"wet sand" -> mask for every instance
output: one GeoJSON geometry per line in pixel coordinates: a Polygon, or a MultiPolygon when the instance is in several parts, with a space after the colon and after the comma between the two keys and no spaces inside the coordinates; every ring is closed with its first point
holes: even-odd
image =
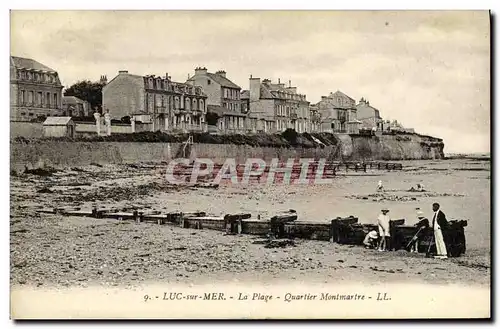
{"type": "Polygon", "coordinates": [[[490,286],[490,163],[486,161],[460,160],[403,162],[404,170],[393,172],[370,171],[367,175],[344,171],[330,185],[264,185],[232,186],[224,183],[217,189],[174,187],[164,182],[165,165],[150,164],[93,166],[65,170],[46,177],[25,174],[11,179],[11,284],[28,287],[75,286],[112,286],[135,285],[151,282],[194,283],[225,281],[247,282],[348,283],[385,283],[406,282],[442,284],[468,284],[490,286]],[[374,222],[382,206],[389,206],[391,218],[406,218],[407,225],[415,223],[415,208],[420,206],[429,218],[431,203],[438,201],[449,219],[467,219],[469,224],[466,228],[467,250],[464,256],[447,260],[427,259],[424,255],[405,252],[380,252],[355,246],[340,245],[319,241],[296,240],[296,246],[272,249],[264,248],[261,237],[228,235],[218,231],[183,229],[172,226],[102,220],[35,213],[36,207],[75,206],[90,207],[93,200],[101,205],[120,206],[138,205],[164,211],[205,211],[213,216],[233,212],[250,212],[255,217],[259,214],[265,217],[282,210],[296,209],[300,220],[327,221],[338,216],[355,215],[363,223],[374,222]],[[408,188],[422,182],[427,192],[407,192],[408,188]],[[377,194],[375,188],[379,179],[383,181],[386,192],[377,194]]]}

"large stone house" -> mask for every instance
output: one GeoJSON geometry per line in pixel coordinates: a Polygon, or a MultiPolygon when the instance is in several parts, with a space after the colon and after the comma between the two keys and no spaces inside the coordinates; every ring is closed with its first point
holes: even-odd
{"type": "Polygon", "coordinates": [[[357,118],[357,112],[355,100],[340,91],[336,91],[335,93],[331,93],[327,96],[322,96],[321,101],[317,104],[321,117],[322,122],[321,127],[322,131],[326,132],[341,133],[358,133],[361,123],[357,118]]]}
{"type": "Polygon", "coordinates": [[[41,120],[46,117],[51,116],[61,115],[62,111],[62,104],[61,100],[63,87],[59,78],[57,71],[32,59],[13,56],[10,56],[10,117],[11,121],[30,121],[37,119],[41,120]]]}
{"type": "Polygon", "coordinates": [[[291,80],[288,87],[278,79],[278,83],[272,83],[270,79],[265,79],[261,82],[260,78],[249,77],[249,90],[242,92],[242,99],[245,101],[244,106],[248,111],[250,118],[256,118],[256,124],[255,130],[258,132],[281,132],[290,128],[300,133],[310,131],[311,127],[311,122],[309,103],[306,99],[305,95],[297,93],[297,87],[291,87],[291,80]]]}
{"type": "Polygon", "coordinates": [[[163,77],[151,75],[144,76],[131,74],[126,71],[119,71],[119,74],[103,87],[103,107],[104,111],[108,110],[113,119],[119,119],[128,116],[133,120],[149,125],[151,131],[167,131],[171,130],[194,131],[205,131],[205,118],[207,107],[207,97],[201,87],[172,81],[168,73],[163,77]]]}
{"type": "Polygon", "coordinates": [[[205,67],[196,67],[194,75],[187,80],[187,84],[202,87],[207,96],[207,112],[214,114],[218,117],[217,126],[220,132],[227,133],[243,133],[248,131],[246,122],[247,114],[242,112],[241,103],[241,88],[226,77],[226,72],[221,70],[211,74],[205,67]]]}
{"type": "Polygon", "coordinates": [[[357,114],[357,119],[362,122],[362,128],[369,129],[374,129],[380,131],[384,131],[384,122],[380,115],[380,111],[370,105],[369,101],[363,98],[359,102],[356,106],[357,114]]]}
{"type": "Polygon", "coordinates": [[[309,132],[321,132],[321,117],[318,106],[317,104],[310,104],[309,108],[311,120],[310,121],[310,127],[309,132]]]}

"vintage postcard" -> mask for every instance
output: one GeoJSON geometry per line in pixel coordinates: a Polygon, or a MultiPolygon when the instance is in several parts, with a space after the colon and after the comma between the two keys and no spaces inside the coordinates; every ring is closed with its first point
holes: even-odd
{"type": "Polygon", "coordinates": [[[491,280],[490,11],[327,11],[89,10],[84,11],[12,10],[10,14],[10,309],[11,319],[395,319],[490,318],[491,280]]]}

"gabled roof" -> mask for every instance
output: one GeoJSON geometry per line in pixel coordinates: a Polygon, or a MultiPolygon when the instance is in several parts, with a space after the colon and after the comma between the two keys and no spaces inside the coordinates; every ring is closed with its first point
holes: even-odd
{"type": "Polygon", "coordinates": [[[60,126],[65,126],[69,123],[72,122],[72,118],[70,117],[46,117],[48,118],[44,121],[43,125],[60,126]]]}
{"type": "Polygon", "coordinates": [[[263,99],[268,99],[279,98],[272,93],[270,89],[265,86],[267,85],[261,84],[260,89],[260,98],[263,99]]]}
{"type": "MultiPolygon", "coordinates": [[[[241,87],[237,85],[228,79],[220,75],[212,73],[208,73],[204,74],[211,79],[213,80],[220,85],[224,87],[230,88],[241,89],[241,87]]],[[[201,77],[205,75],[197,75],[195,73],[195,75],[187,80],[188,81],[194,81],[195,76],[196,77],[201,77]]]]}
{"type": "Polygon", "coordinates": [[[56,73],[56,71],[49,67],[29,58],[25,58],[13,56],[11,56],[11,65],[12,65],[17,68],[23,68],[37,70],[46,71],[56,73]]]}
{"type": "Polygon", "coordinates": [[[103,89],[106,89],[109,84],[119,77],[124,77],[131,78],[131,79],[140,81],[144,79],[144,77],[139,75],[127,73],[120,73],[122,74],[118,74],[113,78],[105,85],[104,85],[103,89]]]}
{"type": "Polygon", "coordinates": [[[355,100],[342,92],[338,90],[336,92],[331,95],[336,96],[341,96],[346,97],[355,102],[355,100]]]}
{"type": "Polygon", "coordinates": [[[224,87],[240,89],[242,88],[238,86],[228,79],[220,75],[212,73],[207,73],[207,77],[208,76],[212,79],[219,84],[224,87]]]}

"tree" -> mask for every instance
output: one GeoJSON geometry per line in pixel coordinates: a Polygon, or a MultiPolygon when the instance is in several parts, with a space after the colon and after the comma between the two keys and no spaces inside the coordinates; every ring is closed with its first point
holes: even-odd
{"type": "Polygon", "coordinates": [[[213,112],[208,112],[206,115],[206,121],[208,125],[217,125],[217,120],[219,119],[219,115],[217,113],[213,112]]]}
{"type": "Polygon", "coordinates": [[[102,89],[104,84],[100,82],[92,82],[88,80],[82,80],[72,85],[64,91],[64,96],[74,96],[79,98],[90,103],[91,109],[96,109],[102,114],[102,89]]]}

